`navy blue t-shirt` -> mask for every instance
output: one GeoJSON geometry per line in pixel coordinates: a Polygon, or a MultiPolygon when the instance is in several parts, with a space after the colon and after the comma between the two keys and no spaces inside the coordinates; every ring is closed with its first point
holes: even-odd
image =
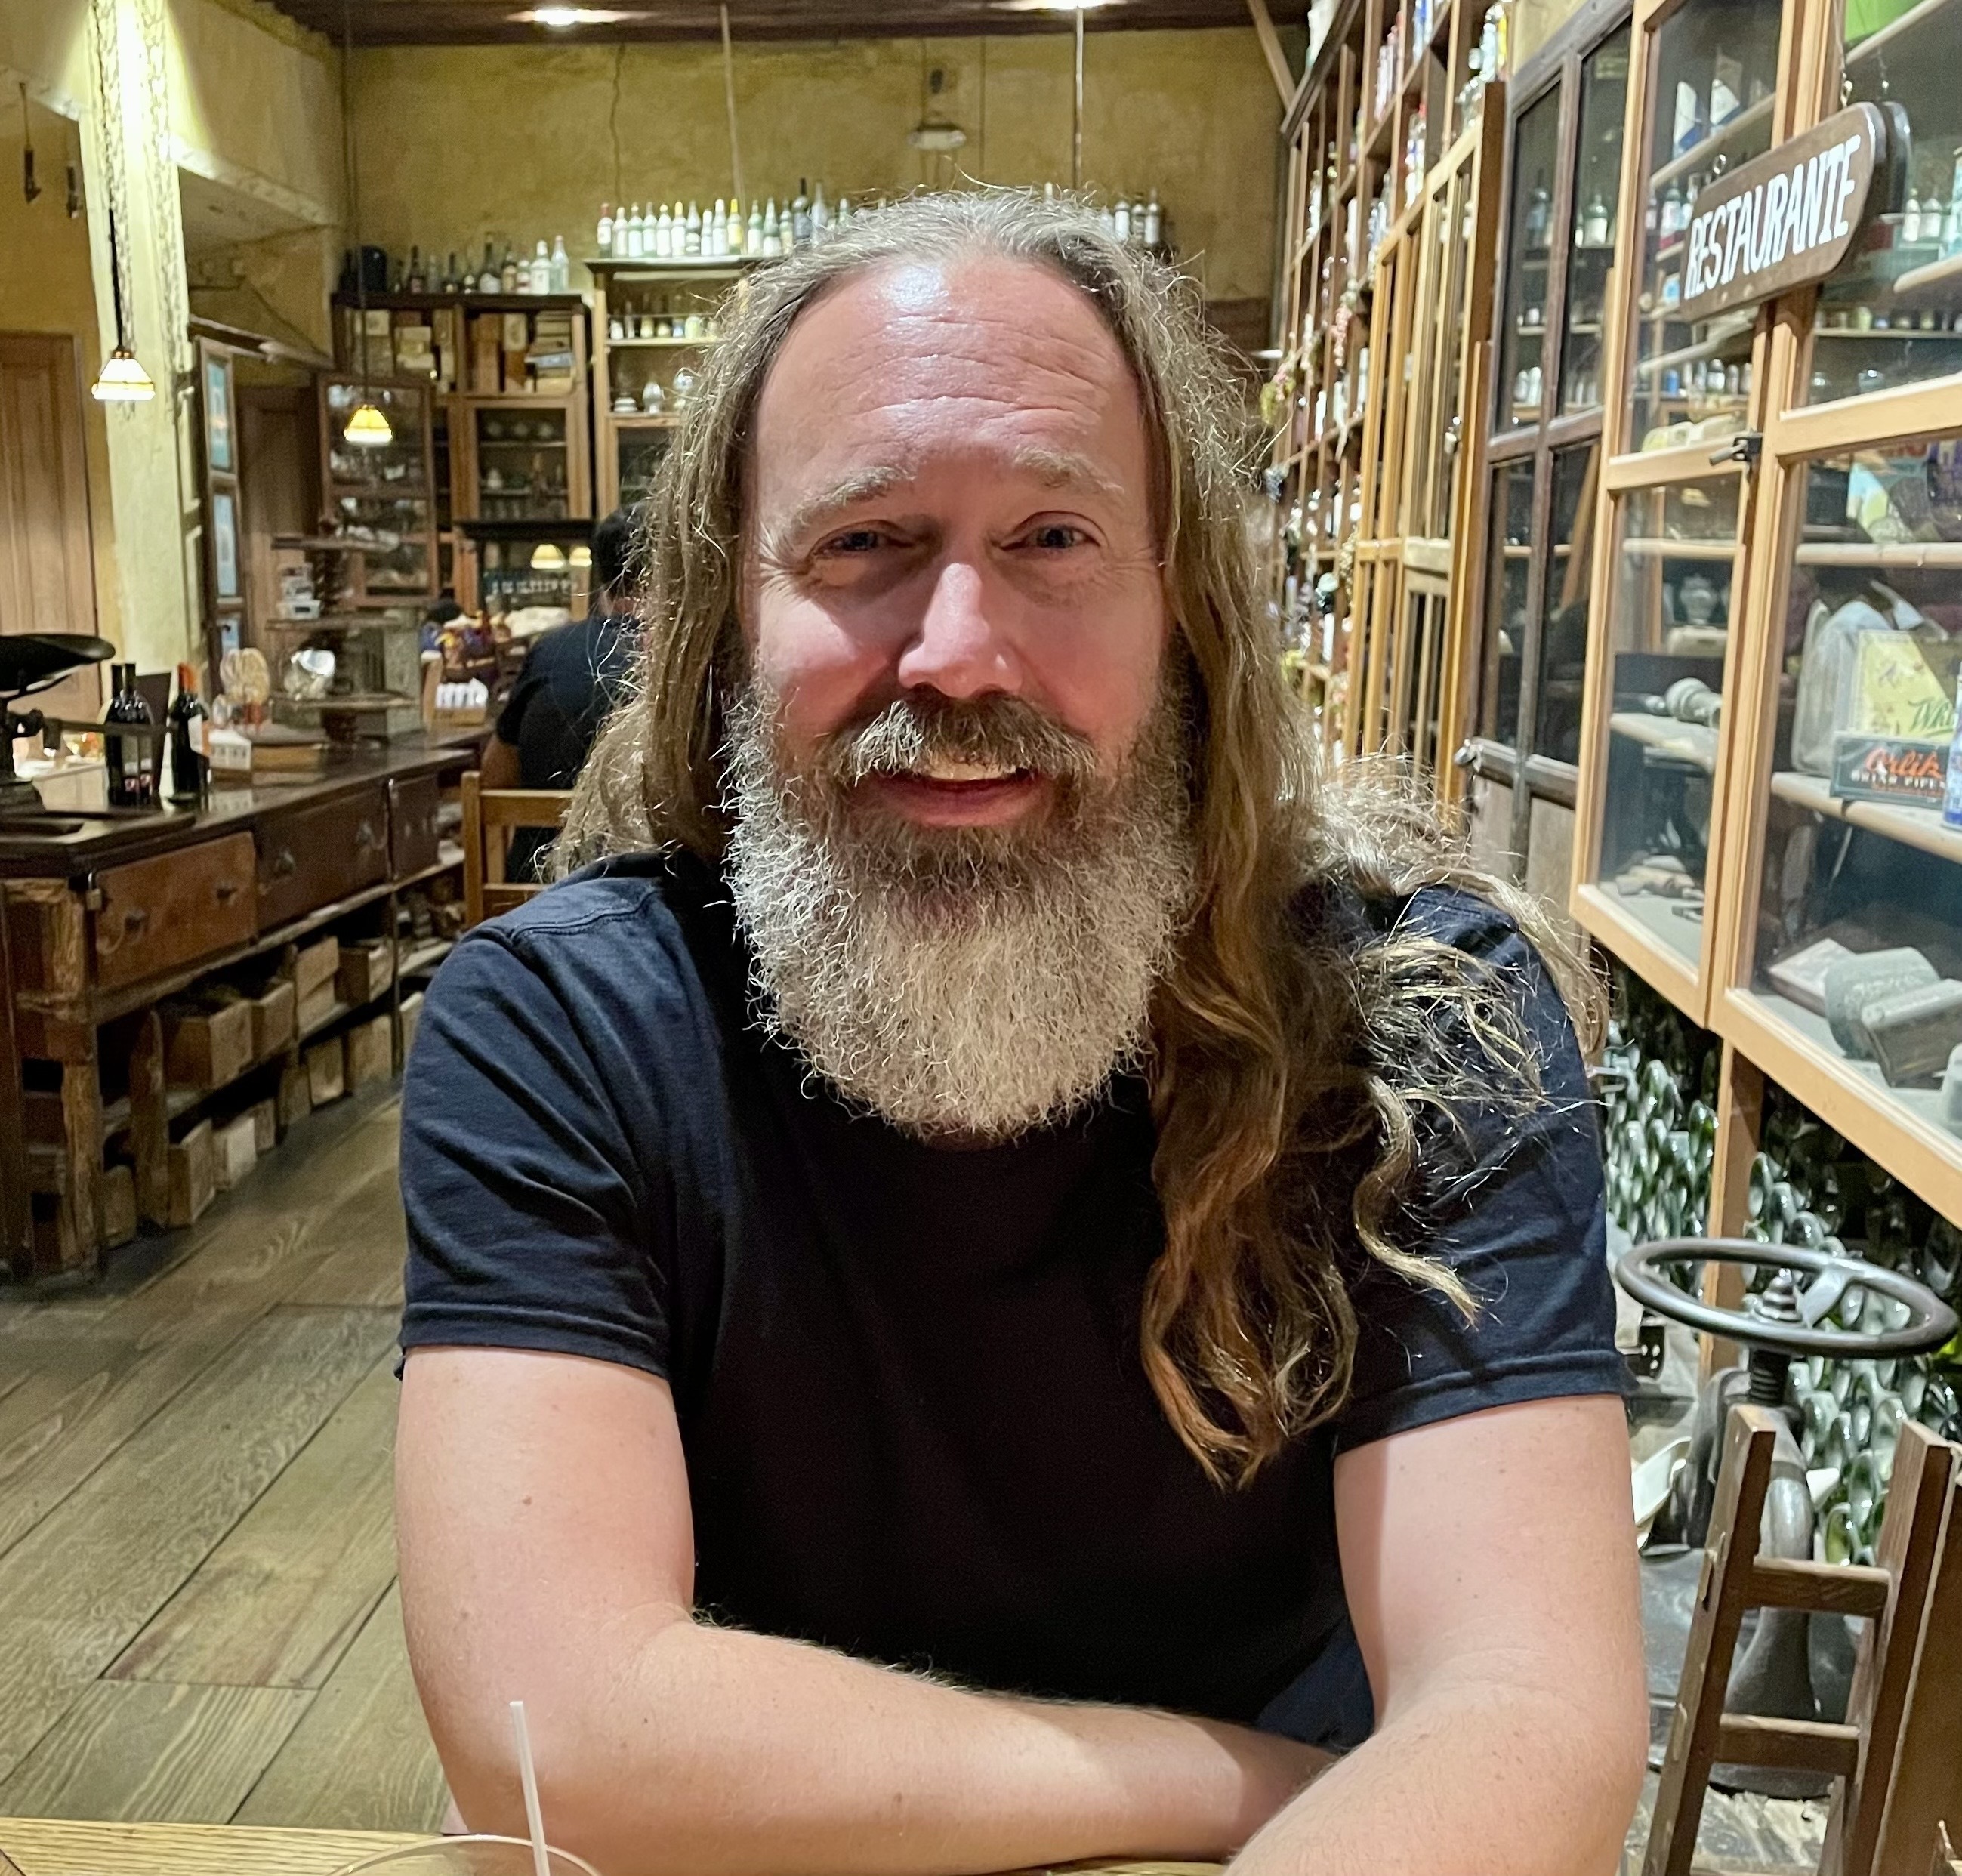
{"type": "Polygon", "coordinates": [[[401,1165],[411,1243],[402,1346],[469,1344],[561,1351],[643,1369],[671,1382],[689,1473],[700,1609],[718,1619],[1003,1690],[1168,1707],[1348,1743],[1368,1724],[1335,1545],[1331,1467],[1340,1450],[1498,1403],[1624,1390],[1627,1371],[1614,1348],[1596,1128],[1583,1068],[1557,993],[1513,925],[1482,902],[1441,890],[1374,910],[1485,960],[1515,989],[1543,1058],[1545,1107],[1526,1123],[1471,1127],[1474,1164],[1429,1213],[1421,1247],[1455,1269],[1484,1306],[1470,1328],[1449,1302],[1377,1268],[1353,1293],[1363,1329],[1347,1405],[1236,1490],[1210,1484],[1163,1418],[1138,1357],[1140,1293],[1163,1234],[1150,1171],[1155,1130],[1143,1085],[1126,1079],[1078,1120],[979,1150],[928,1146],[841,1102],[790,1047],[764,1039],[749,1018],[747,958],[719,877],[695,859],[640,856],[570,880],[463,939],[430,989],[407,1073],[401,1165]]]}

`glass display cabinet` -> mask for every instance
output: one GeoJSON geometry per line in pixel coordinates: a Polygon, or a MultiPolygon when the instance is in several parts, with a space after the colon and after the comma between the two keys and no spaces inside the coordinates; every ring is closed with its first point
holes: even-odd
{"type": "MultiPolygon", "coordinates": [[[[1570,909],[1600,943],[1689,1018],[1721,1035],[1733,1085],[1717,1158],[1737,1171],[1717,1226],[1736,1229],[1761,1094],[1781,1089],[1922,1206],[1962,1221],[1962,762],[1954,759],[1962,641],[1962,244],[1954,165],[1962,139],[1962,0],[1838,0],[1829,8],[1718,0],[1641,0],[1635,17],[1617,277],[1607,299],[1606,425],[1595,526],[1610,548],[1593,574],[1593,632],[1580,707],[1580,801],[1570,909]],[[1864,105],[1871,148],[1845,174],[1846,238],[1812,264],[1740,246],[1737,290],[1719,294],[1689,261],[1714,215],[1827,146],[1826,120],[1864,105]]],[[[1546,731],[1552,691],[1527,654],[1487,650],[1498,697],[1546,731]]],[[[1487,577],[1507,638],[1545,611],[1500,566],[1487,577]]],[[[1512,552],[1523,496],[1512,490],[1485,532],[1492,555],[1512,552]]]]}
{"type": "Polygon", "coordinates": [[[430,395],[422,385],[367,382],[353,375],[323,372],[318,382],[323,510],[336,532],[363,545],[345,599],[350,606],[385,605],[435,596],[438,590],[430,395]],[[375,405],[388,420],[391,439],[382,444],[349,443],[345,434],[350,419],[364,401],[375,405]]]}
{"type": "Polygon", "coordinates": [[[1692,267],[1692,225],[1705,189],[1765,152],[1791,128],[1801,29],[1815,9],[1750,0],[1643,0],[1633,24],[1616,283],[1605,299],[1612,334],[1603,360],[1606,399],[1598,527],[1610,551],[1595,567],[1590,593],[1596,622],[1580,707],[1573,913],[1580,923],[1695,1021],[1708,1020],[1734,714],[1727,708],[1749,595],[1759,395],[1774,309],[1762,296],[1711,308],[1692,267]]]}
{"type": "Polygon", "coordinates": [[[1443,624],[1467,388],[1483,366],[1470,349],[1488,325],[1491,235],[1475,254],[1462,245],[1497,222],[1496,206],[1479,217],[1478,144],[1498,59],[1481,49],[1489,0],[1343,0],[1283,118],[1288,169],[1278,312],[1280,363],[1263,400],[1271,443],[1266,487],[1275,505],[1271,588],[1286,663],[1316,717],[1323,743],[1335,757],[1391,746],[1433,762],[1448,683],[1443,624]],[[1428,596],[1413,609],[1414,577],[1428,596]]]}
{"type": "Polygon", "coordinates": [[[1599,478],[1609,289],[1620,214],[1620,180],[1632,32],[1627,10],[1596,8],[1581,14],[1521,71],[1512,88],[1500,278],[1505,283],[1482,450],[1466,585],[1478,602],[1455,640],[1468,664],[1459,772],[1468,775],[1476,836],[1484,851],[1510,855],[1515,871],[1547,897],[1564,898],[1579,756],[1599,478]]]}
{"type": "Polygon", "coordinates": [[[722,302],[746,272],[757,264],[756,257],[720,257],[708,260],[631,260],[599,257],[586,262],[594,280],[593,405],[600,513],[645,498],[708,353],[719,337],[722,302]]]}

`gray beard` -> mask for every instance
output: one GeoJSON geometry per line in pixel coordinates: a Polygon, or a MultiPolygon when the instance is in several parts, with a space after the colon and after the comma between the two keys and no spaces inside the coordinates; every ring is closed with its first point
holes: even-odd
{"type": "Polygon", "coordinates": [[[863,728],[840,735],[811,768],[791,773],[775,745],[773,708],[751,682],[731,704],[725,753],[732,831],[726,866],[737,919],[751,948],[757,1019],[766,1031],[792,1043],[843,1096],[916,1136],[999,1139],[1068,1117],[1148,1058],[1151,998],[1171,964],[1194,895],[1195,861],[1181,686],[1168,682],[1138,742],[1114,778],[1098,775],[1086,743],[1019,703],[1001,698],[923,714],[903,702],[863,728]],[[1028,828],[924,829],[852,801],[851,784],[882,766],[900,767],[937,751],[971,759],[993,756],[1057,778],[1055,801],[1038,825],[1028,828]]]}

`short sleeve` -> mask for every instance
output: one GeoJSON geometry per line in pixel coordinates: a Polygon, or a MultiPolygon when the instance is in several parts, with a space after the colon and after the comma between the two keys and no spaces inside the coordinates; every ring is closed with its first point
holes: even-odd
{"type": "Polygon", "coordinates": [[[669,1360],[666,1261],[656,1221],[673,1213],[653,1201],[615,1084],[592,1053],[613,1026],[542,973],[521,942],[494,925],[465,936],[430,989],[405,1077],[400,1171],[409,1243],[401,1347],[458,1344],[577,1353],[666,1375],[669,1360]]]}
{"type": "Polygon", "coordinates": [[[1615,1302],[1606,1264],[1604,1189],[1596,1116],[1584,1064],[1561,998],[1539,957],[1510,919],[1462,894],[1423,893],[1411,902],[1404,918],[1477,959],[1519,1010],[1539,1059],[1542,1100],[1524,1117],[1482,1108],[1429,1130],[1433,1149],[1452,1162],[1406,1242],[1456,1273],[1478,1306],[1470,1323],[1449,1298],[1372,1264],[1353,1289],[1360,1334],[1350,1396],[1335,1427],[1338,1450],[1487,1408],[1559,1396],[1627,1394],[1631,1385],[1625,1363],[1614,1346],[1615,1302]]]}

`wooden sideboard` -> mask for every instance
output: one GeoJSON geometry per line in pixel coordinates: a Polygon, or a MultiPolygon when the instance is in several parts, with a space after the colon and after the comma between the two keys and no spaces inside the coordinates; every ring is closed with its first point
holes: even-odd
{"type": "Polygon", "coordinates": [[[390,1068],[402,1059],[401,987],[409,964],[427,971],[447,945],[401,935],[404,897],[458,873],[462,847],[439,831],[444,793],[477,759],[476,743],[431,743],[420,739],[340,754],[323,775],[274,785],[214,788],[208,804],[179,812],[59,813],[0,823],[0,1252],[17,1277],[97,1272],[106,1245],[168,1218],[171,1141],[225,1086],[171,1085],[160,1005],[216,984],[272,980],[324,935],[357,937],[386,958],[375,985],[357,986],[358,1002],[334,998],[274,1046],[226,1070],[227,1085],[255,1073],[267,1087],[299,1069],[302,1050],[340,1025],[388,1016],[390,1068]]]}

